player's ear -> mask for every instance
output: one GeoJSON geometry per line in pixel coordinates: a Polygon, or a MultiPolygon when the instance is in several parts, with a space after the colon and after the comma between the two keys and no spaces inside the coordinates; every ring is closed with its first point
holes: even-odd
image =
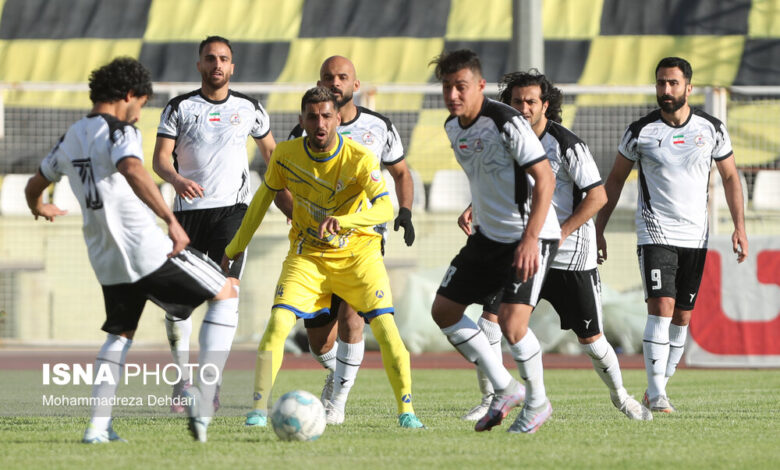
{"type": "Polygon", "coordinates": [[[356,79],[355,79],[353,88],[353,92],[355,92],[359,91],[360,87],[360,80],[356,79]]]}

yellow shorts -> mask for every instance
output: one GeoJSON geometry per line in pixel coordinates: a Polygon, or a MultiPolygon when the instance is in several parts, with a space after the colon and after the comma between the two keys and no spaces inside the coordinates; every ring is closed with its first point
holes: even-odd
{"type": "Polygon", "coordinates": [[[294,312],[298,318],[310,319],[322,314],[330,314],[331,294],[336,294],[357,310],[364,318],[369,319],[381,314],[394,312],[389,280],[381,253],[376,243],[371,243],[351,256],[342,258],[326,258],[318,256],[289,253],[283,264],[282,270],[276,290],[273,308],[284,308],[294,312]]]}

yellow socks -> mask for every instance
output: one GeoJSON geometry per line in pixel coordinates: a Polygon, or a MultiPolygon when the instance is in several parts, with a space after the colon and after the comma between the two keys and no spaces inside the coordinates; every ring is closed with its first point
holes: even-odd
{"type": "Polygon", "coordinates": [[[383,364],[387,375],[394,392],[398,407],[398,413],[414,413],[411,392],[412,385],[410,365],[410,356],[401,338],[392,314],[383,314],[374,318],[369,325],[380,347],[383,364]]]}
{"type": "Polygon", "coordinates": [[[294,313],[287,309],[277,308],[272,310],[271,317],[258,347],[258,351],[256,360],[253,397],[255,410],[267,410],[272,405],[271,401],[272,397],[271,391],[277,375],[281,367],[284,351],[284,344],[287,337],[294,326],[297,319],[294,313]]]}

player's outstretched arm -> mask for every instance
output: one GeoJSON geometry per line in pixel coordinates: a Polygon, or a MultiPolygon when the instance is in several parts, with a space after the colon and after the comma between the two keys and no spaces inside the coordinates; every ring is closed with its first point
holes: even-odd
{"type": "Polygon", "coordinates": [[[412,222],[412,216],[411,209],[414,197],[413,181],[409,170],[405,160],[401,160],[395,164],[386,166],[387,169],[394,181],[396,193],[399,204],[399,213],[394,222],[394,231],[398,231],[402,226],[404,230],[404,240],[407,246],[411,246],[414,242],[415,236],[414,228],[412,222]]]}
{"type": "Polygon", "coordinates": [[[601,265],[607,258],[607,245],[604,235],[604,231],[610,217],[616,206],[626,180],[635,163],[618,152],[611,171],[604,186],[606,193],[607,201],[598,213],[595,225],[598,257],[597,261],[601,265]]]}
{"type": "Polygon", "coordinates": [[[25,195],[28,206],[36,220],[40,216],[53,223],[55,217],[67,214],[67,211],[62,210],[53,204],[44,204],[42,201],[42,195],[50,183],[39,171],[29,179],[25,189],[25,195]]]}
{"type": "Polygon", "coordinates": [[[524,282],[531,278],[539,269],[539,257],[538,238],[543,226],[550,207],[555,186],[555,176],[551,168],[549,160],[545,158],[525,169],[534,180],[531,207],[527,224],[522,238],[515,251],[514,266],[517,271],[518,278],[524,282]]]}
{"type": "Polygon", "coordinates": [[[242,223],[231,242],[226,246],[225,253],[226,257],[230,260],[234,259],[237,255],[245,250],[255,232],[262,221],[275,196],[276,192],[268,187],[264,181],[255,194],[242,220],[242,223]]]}
{"type": "Polygon", "coordinates": [[[744,219],[744,204],[742,188],[738,172],[736,166],[734,157],[733,155],[725,159],[715,162],[722,179],[727,203],[732,219],[734,226],[734,231],[732,235],[733,252],[737,254],[737,259],[738,263],[744,262],[748,255],[748,242],[746,234],[744,219]]]}
{"type": "Polygon", "coordinates": [[[355,213],[334,217],[342,229],[346,229],[362,227],[368,227],[387,222],[393,218],[393,210],[389,195],[385,194],[372,201],[373,206],[367,210],[355,213]]]}
{"type": "Polygon", "coordinates": [[[153,169],[162,179],[174,186],[176,192],[180,197],[192,200],[197,197],[203,197],[204,188],[199,184],[180,175],[175,169],[172,163],[172,155],[175,144],[175,140],[168,138],[158,136],[155,145],[153,156],[153,169]]]}
{"type": "Polygon", "coordinates": [[[189,244],[190,239],[162,197],[150,174],[146,171],[141,160],[134,157],[126,157],[119,161],[116,168],[124,176],[136,195],[159,217],[168,225],[168,235],[173,242],[173,250],[167,255],[170,257],[175,256],[189,244]]]}

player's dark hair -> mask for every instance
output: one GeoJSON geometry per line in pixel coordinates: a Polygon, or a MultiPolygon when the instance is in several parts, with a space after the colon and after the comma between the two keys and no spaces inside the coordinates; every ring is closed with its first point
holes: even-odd
{"type": "Polygon", "coordinates": [[[108,103],[123,99],[127,96],[128,92],[132,92],[134,96],[139,97],[143,96],[152,97],[152,85],[150,72],[138,60],[128,57],[118,57],[108,64],[92,71],[89,77],[90,98],[93,103],[103,102],[108,103]]]}
{"type": "Polygon", "coordinates": [[[655,74],[657,77],[657,73],[660,68],[679,68],[682,72],[685,79],[687,83],[690,83],[692,78],[692,68],[689,62],[683,58],[677,57],[667,57],[660,60],[655,70],[655,74]]]}
{"type": "Polygon", "coordinates": [[[453,51],[444,51],[429,62],[429,65],[435,65],[435,75],[438,80],[442,80],[444,76],[454,73],[465,68],[469,69],[477,76],[482,77],[482,71],[481,62],[478,56],[474,51],[467,49],[461,49],[453,51]]]}
{"type": "Polygon", "coordinates": [[[315,87],[306,91],[301,100],[301,112],[304,112],[306,105],[320,103],[329,101],[333,103],[334,109],[338,110],[337,98],[327,87],[315,87]]]}
{"type": "Polygon", "coordinates": [[[203,50],[208,44],[220,42],[225,44],[229,49],[232,56],[233,52],[232,46],[229,40],[221,36],[213,35],[214,36],[209,36],[202,41],[199,46],[199,53],[198,51],[199,56],[202,54],[203,50]]]}
{"type": "Polygon", "coordinates": [[[511,105],[512,90],[516,87],[523,87],[535,85],[539,86],[541,90],[541,100],[548,103],[548,107],[545,113],[546,118],[559,123],[562,122],[561,111],[563,98],[561,90],[554,86],[547,78],[536,69],[532,68],[527,72],[516,72],[505,74],[499,81],[499,100],[506,104],[511,105]]]}

